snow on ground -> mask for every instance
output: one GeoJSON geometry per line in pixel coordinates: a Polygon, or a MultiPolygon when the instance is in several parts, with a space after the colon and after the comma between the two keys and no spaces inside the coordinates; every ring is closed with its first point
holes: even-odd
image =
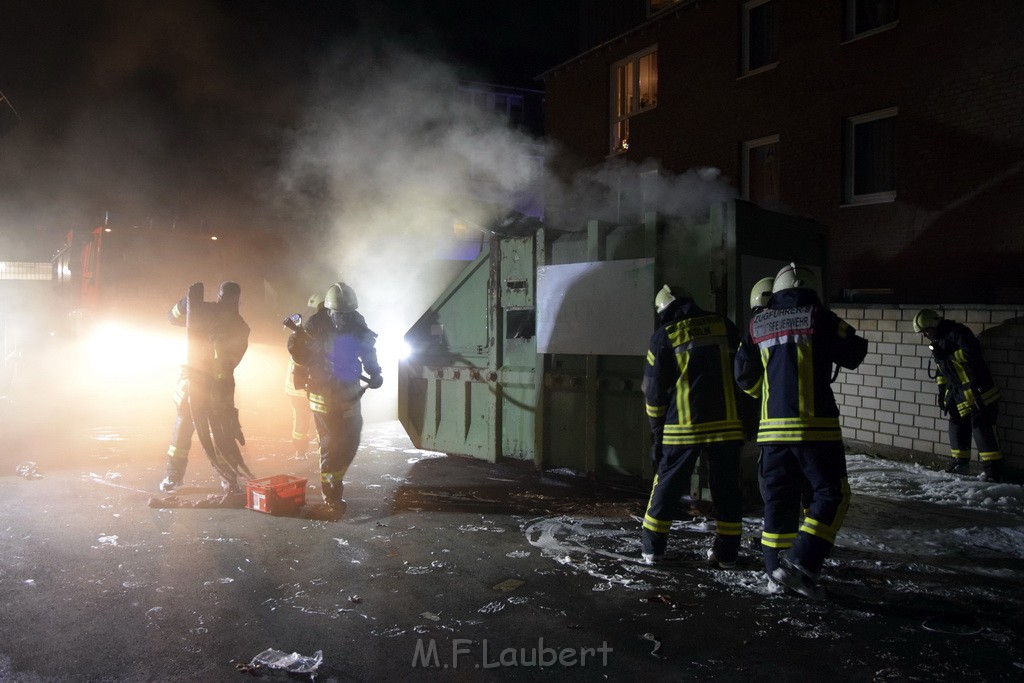
{"type": "MultiPolygon", "coordinates": [[[[1017,593],[1024,582],[1024,486],[988,483],[911,464],[879,459],[865,455],[849,455],[848,460],[849,481],[853,496],[850,509],[824,573],[824,585],[935,595],[948,590],[950,594],[972,591],[996,601],[1017,593]]],[[[649,567],[640,563],[640,520],[560,515],[531,520],[523,527],[529,542],[558,563],[595,578],[594,591],[608,590],[616,586],[643,591],[676,587],[693,579],[673,567],[691,567],[710,582],[734,593],[771,593],[761,562],[756,540],[762,530],[760,517],[744,518],[744,571],[714,571],[702,563],[711,539],[713,521],[700,517],[674,522],[667,553],[679,558],[668,565],[649,567]]]]}

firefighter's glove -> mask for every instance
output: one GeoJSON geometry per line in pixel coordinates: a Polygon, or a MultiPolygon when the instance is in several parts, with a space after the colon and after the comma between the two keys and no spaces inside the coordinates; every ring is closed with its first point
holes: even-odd
{"type": "Polygon", "coordinates": [[[369,377],[368,387],[371,389],[375,389],[380,388],[383,384],[383,378],[380,373],[376,373],[369,377]]]}
{"type": "Polygon", "coordinates": [[[965,400],[969,407],[972,414],[981,412],[982,407],[981,400],[981,393],[974,384],[968,384],[963,386],[965,400]]]}
{"type": "Polygon", "coordinates": [[[947,404],[948,398],[948,390],[945,384],[940,384],[938,387],[938,407],[943,414],[947,414],[949,412],[949,408],[947,404]]]}

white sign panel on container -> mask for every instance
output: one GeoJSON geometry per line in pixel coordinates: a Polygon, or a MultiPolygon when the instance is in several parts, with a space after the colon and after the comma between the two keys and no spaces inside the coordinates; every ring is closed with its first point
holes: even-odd
{"type": "Polygon", "coordinates": [[[654,289],[654,259],[637,259],[542,266],[537,269],[537,353],[553,353],[599,355],[645,355],[655,321],[653,305],[654,289]]]}

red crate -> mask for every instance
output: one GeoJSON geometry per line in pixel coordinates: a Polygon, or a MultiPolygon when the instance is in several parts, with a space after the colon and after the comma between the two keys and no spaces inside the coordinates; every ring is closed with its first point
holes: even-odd
{"type": "Polygon", "coordinates": [[[270,514],[293,514],[305,504],[306,479],[287,475],[275,475],[248,481],[246,485],[247,495],[246,508],[270,514]]]}

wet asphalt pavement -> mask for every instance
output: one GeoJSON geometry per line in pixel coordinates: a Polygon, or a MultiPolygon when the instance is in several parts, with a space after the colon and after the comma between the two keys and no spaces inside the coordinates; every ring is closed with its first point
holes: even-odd
{"type": "MultiPolygon", "coordinates": [[[[541,474],[524,464],[494,464],[414,450],[397,423],[368,424],[345,490],[349,508],[339,521],[321,521],[243,509],[151,507],[167,447],[162,434],[86,430],[55,440],[25,433],[56,426],[6,423],[9,446],[0,458],[0,681],[209,681],[296,680],[279,670],[245,670],[251,659],[268,648],[322,658],[316,681],[430,680],[814,680],[1018,680],[1024,674],[1022,584],[995,576],[979,587],[977,577],[942,571],[909,574],[901,558],[836,553],[828,601],[818,603],[768,592],[754,552],[738,571],[711,570],[700,559],[708,540],[703,519],[688,520],[673,531],[671,548],[683,554],[679,563],[651,568],[635,562],[647,485],[634,481],[594,484],[562,472],[541,474]],[[16,465],[35,461],[40,478],[18,476],[16,465]]],[[[244,456],[257,477],[285,474],[316,480],[317,458],[293,459],[288,440],[253,432],[244,456]]],[[[181,497],[200,501],[217,491],[211,469],[196,444],[181,497]]],[[[892,517],[866,506],[879,525],[893,524],[892,517]]],[[[1021,570],[1024,558],[992,559],[1021,570]]],[[[754,510],[746,530],[757,531],[754,510]]]]}

